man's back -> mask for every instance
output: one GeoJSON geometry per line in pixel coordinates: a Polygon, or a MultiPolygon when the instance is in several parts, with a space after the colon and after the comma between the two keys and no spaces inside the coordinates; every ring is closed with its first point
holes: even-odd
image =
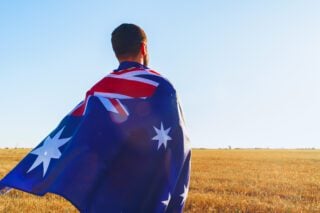
{"type": "Polygon", "coordinates": [[[181,212],[185,203],[189,185],[191,153],[180,106],[177,100],[176,92],[172,84],[158,73],[147,68],[148,58],[145,33],[136,25],[122,24],[112,34],[112,40],[113,48],[120,63],[119,68],[109,74],[88,90],[84,99],[68,114],[63,118],[59,125],[6,176],[0,182],[0,190],[7,187],[11,187],[38,195],[43,195],[49,192],[63,196],[82,212],[181,212]]]}

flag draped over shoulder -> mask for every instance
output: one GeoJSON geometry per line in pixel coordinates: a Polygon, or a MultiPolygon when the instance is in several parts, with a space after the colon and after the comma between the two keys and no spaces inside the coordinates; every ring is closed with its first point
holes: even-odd
{"type": "Polygon", "coordinates": [[[85,99],[68,114],[53,131],[12,170],[0,182],[0,189],[6,190],[10,187],[38,195],[43,195],[49,192],[63,196],[82,212],[181,212],[185,203],[189,187],[190,161],[191,154],[189,146],[189,140],[186,135],[182,113],[177,99],[175,90],[171,84],[157,73],[141,65],[129,63],[123,65],[125,69],[114,71],[96,84],[87,93],[85,99]]]}

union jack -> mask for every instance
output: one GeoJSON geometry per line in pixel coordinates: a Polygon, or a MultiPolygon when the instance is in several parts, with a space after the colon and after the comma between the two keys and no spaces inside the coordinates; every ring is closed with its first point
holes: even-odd
{"type": "Polygon", "coordinates": [[[85,114],[88,101],[91,96],[97,96],[101,102],[107,110],[118,114],[125,117],[129,116],[130,112],[126,108],[121,102],[120,100],[126,99],[139,98],[143,99],[152,96],[159,84],[155,81],[148,79],[142,76],[154,75],[159,76],[161,75],[154,71],[149,69],[139,68],[135,67],[131,68],[118,71],[114,71],[105,77],[92,87],[86,94],[85,99],[72,110],[70,114],[74,116],[82,116],[85,114]]]}

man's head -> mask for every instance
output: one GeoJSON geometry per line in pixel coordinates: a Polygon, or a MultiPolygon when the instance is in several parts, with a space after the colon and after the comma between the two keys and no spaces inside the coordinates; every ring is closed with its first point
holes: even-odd
{"type": "Polygon", "coordinates": [[[116,28],[112,33],[112,39],[111,37],[112,46],[116,56],[120,62],[125,61],[135,61],[143,64],[147,67],[148,63],[147,42],[147,38],[145,33],[139,26],[132,24],[122,24],[116,28]]]}

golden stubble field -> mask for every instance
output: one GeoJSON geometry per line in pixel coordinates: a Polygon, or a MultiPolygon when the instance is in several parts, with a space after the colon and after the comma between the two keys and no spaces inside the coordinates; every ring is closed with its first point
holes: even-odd
{"type": "MultiPolygon", "coordinates": [[[[186,205],[185,212],[195,212],[199,213],[206,212],[320,212],[320,150],[193,150],[192,163],[192,170],[190,191],[186,205]]],[[[62,198],[55,195],[47,195],[43,197],[39,197],[18,191],[14,190],[4,196],[0,196],[0,212],[77,212],[74,207],[62,198]]],[[[22,159],[30,150],[26,149],[0,149],[0,177],[2,177],[22,159]]]]}

